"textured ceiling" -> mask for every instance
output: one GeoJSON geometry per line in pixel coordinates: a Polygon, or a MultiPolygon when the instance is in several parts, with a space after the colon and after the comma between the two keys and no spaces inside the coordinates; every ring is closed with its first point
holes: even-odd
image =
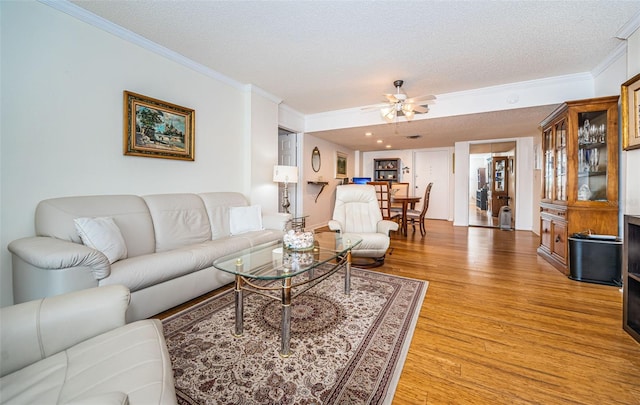
{"type": "Polygon", "coordinates": [[[214,1],[88,0],[73,3],[169,49],[242,83],[251,83],[282,99],[285,104],[304,114],[309,114],[375,104],[383,101],[382,93],[392,93],[394,79],[405,79],[404,91],[411,96],[441,94],[502,84],[591,71],[614,51],[621,41],[615,37],[617,31],[640,11],[640,1],[356,1],[214,1]]]}

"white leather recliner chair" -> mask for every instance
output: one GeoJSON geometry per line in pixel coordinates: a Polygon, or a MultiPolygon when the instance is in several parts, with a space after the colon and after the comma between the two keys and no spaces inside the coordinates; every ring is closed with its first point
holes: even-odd
{"type": "Polygon", "coordinates": [[[362,243],[352,250],[353,258],[367,258],[373,260],[368,263],[356,261],[358,266],[381,266],[384,262],[385,256],[390,244],[389,232],[398,230],[398,224],[390,220],[383,220],[374,186],[370,185],[358,185],[352,184],[338,186],[336,190],[336,198],[333,219],[328,222],[329,229],[343,233],[350,233],[359,235],[362,239],[362,243]]]}
{"type": "Polygon", "coordinates": [[[125,315],[130,299],[129,290],[120,284],[82,290],[0,308],[0,345],[1,351],[0,374],[0,404],[11,404],[122,405],[177,404],[171,364],[160,321],[156,319],[143,320],[125,325],[125,315]]]}

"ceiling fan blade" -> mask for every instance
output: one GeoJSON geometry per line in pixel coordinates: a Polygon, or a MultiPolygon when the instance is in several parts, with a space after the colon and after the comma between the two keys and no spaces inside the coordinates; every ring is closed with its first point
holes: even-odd
{"type": "Polygon", "coordinates": [[[429,108],[424,106],[418,105],[416,106],[414,106],[413,109],[414,112],[417,113],[423,114],[428,112],[429,110],[429,108]]]}
{"type": "Polygon", "coordinates": [[[378,104],[361,107],[360,110],[363,111],[367,111],[378,110],[385,107],[389,106],[389,103],[382,103],[378,104]]]}
{"type": "Polygon", "coordinates": [[[397,97],[396,99],[396,95],[392,94],[384,94],[384,95],[390,103],[398,103],[396,102],[400,101],[397,97]]]}
{"type": "Polygon", "coordinates": [[[363,111],[366,111],[379,110],[383,108],[394,108],[394,107],[396,103],[395,103],[383,102],[385,103],[380,103],[361,107],[360,109],[363,111]]]}
{"type": "Polygon", "coordinates": [[[436,96],[432,95],[425,95],[423,96],[413,97],[406,100],[406,102],[416,104],[426,104],[422,101],[427,101],[436,100],[436,96]]]}

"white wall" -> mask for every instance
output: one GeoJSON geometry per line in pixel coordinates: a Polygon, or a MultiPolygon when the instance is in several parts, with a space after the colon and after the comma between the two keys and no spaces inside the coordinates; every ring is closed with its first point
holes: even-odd
{"type": "MultiPolygon", "coordinates": [[[[594,81],[597,96],[619,95],[621,90],[621,84],[640,72],[640,30],[637,30],[627,38],[625,52],[616,60],[596,77],[594,81]]],[[[622,226],[622,218],[624,214],[640,215],[640,189],[637,175],[640,171],[640,149],[625,151],[621,151],[619,162],[620,221],[622,226]]],[[[619,132],[621,135],[622,119],[620,107],[619,132]]]]}
{"type": "Polygon", "coordinates": [[[6,247],[11,240],[34,235],[34,209],[40,200],[53,197],[94,194],[138,194],[214,191],[240,191],[277,204],[277,186],[272,183],[267,186],[271,191],[251,193],[251,173],[261,172],[264,163],[270,172],[275,160],[271,160],[271,149],[263,158],[248,164],[247,152],[254,157],[260,153],[249,152],[247,146],[257,140],[261,148],[268,144],[277,152],[277,109],[270,100],[252,100],[247,107],[248,93],[240,87],[211,78],[101,30],[43,4],[35,2],[0,2],[1,30],[2,113],[0,154],[1,164],[0,184],[1,202],[0,306],[12,304],[11,259],[6,247]],[[123,90],[128,90],[183,106],[195,109],[195,162],[123,156],[123,90]],[[247,125],[247,108],[266,109],[251,114],[253,127],[247,125]]]}
{"type": "Polygon", "coordinates": [[[534,171],[533,152],[534,144],[533,137],[516,138],[516,191],[515,226],[517,230],[534,230],[534,225],[532,212],[538,210],[538,205],[533,204],[534,199],[533,194],[539,193],[540,185],[534,186],[534,171]]]}
{"type": "Polygon", "coordinates": [[[366,152],[362,152],[362,172],[360,177],[369,177],[374,178],[373,160],[378,159],[399,158],[401,161],[401,165],[400,169],[404,167],[409,167],[410,172],[407,174],[403,174],[401,170],[399,174],[398,182],[406,182],[410,183],[410,191],[413,186],[412,182],[413,164],[413,150],[408,149],[406,150],[390,150],[366,152]]]}
{"type": "Polygon", "coordinates": [[[246,188],[244,193],[249,195],[251,201],[260,204],[264,212],[278,212],[278,197],[274,198],[278,191],[278,185],[273,182],[273,167],[278,161],[278,102],[252,89],[249,95],[250,101],[247,109],[249,126],[248,134],[245,138],[248,143],[244,145],[244,149],[251,152],[242,159],[250,168],[243,173],[248,173],[248,177],[242,183],[251,189],[246,188]]]}
{"type": "Polygon", "coordinates": [[[453,222],[454,226],[468,226],[469,220],[469,214],[468,203],[469,199],[468,192],[469,174],[470,170],[469,165],[469,158],[470,142],[456,142],[454,150],[454,166],[455,170],[454,174],[455,178],[454,184],[453,199],[454,203],[453,214],[454,218],[453,222]]]}
{"type": "Polygon", "coordinates": [[[314,229],[326,225],[328,220],[332,218],[335,200],[336,187],[342,183],[342,179],[335,179],[335,172],[336,152],[339,151],[347,154],[347,174],[349,178],[353,177],[355,172],[355,152],[351,150],[308,134],[304,134],[303,139],[302,152],[301,177],[298,184],[301,194],[303,210],[303,214],[308,216],[306,223],[307,228],[314,229]],[[321,166],[319,172],[314,172],[311,166],[311,155],[315,146],[319,148],[321,159],[321,166]],[[328,182],[316,202],[316,198],[321,186],[306,183],[309,181],[319,181],[328,182]]]}
{"type": "Polygon", "coordinates": [[[595,97],[604,97],[608,96],[619,95],[621,89],[620,87],[622,82],[626,81],[626,70],[627,72],[626,59],[623,54],[614,61],[603,71],[594,78],[595,97]]]}

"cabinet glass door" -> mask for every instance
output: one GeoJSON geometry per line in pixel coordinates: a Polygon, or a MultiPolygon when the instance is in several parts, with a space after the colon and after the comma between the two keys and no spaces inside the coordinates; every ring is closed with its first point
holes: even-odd
{"type": "Polygon", "coordinates": [[[493,164],[495,164],[494,171],[495,175],[494,182],[494,191],[499,192],[505,192],[505,160],[498,160],[493,164]]]}
{"type": "Polygon", "coordinates": [[[553,146],[552,129],[550,128],[544,132],[544,142],[543,146],[544,150],[544,194],[543,199],[552,200],[553,198],[554,174],[554,155],[553,146]]]}
{"type": "Polygon", "coordinates": [[[556,159],[556,190],[555,199],[561,201],[567,201],[567,149],[566,126],[566,121],[563,120],[555,125],[555,137],[556,159]]]}
{"type": "Polygon", "coordinates": [[[607,195],[607,111],[596,111],[594,112],[586,112],[578,114],[578,165],[577,200],[582,201],[607,201],[607,195]]]}

